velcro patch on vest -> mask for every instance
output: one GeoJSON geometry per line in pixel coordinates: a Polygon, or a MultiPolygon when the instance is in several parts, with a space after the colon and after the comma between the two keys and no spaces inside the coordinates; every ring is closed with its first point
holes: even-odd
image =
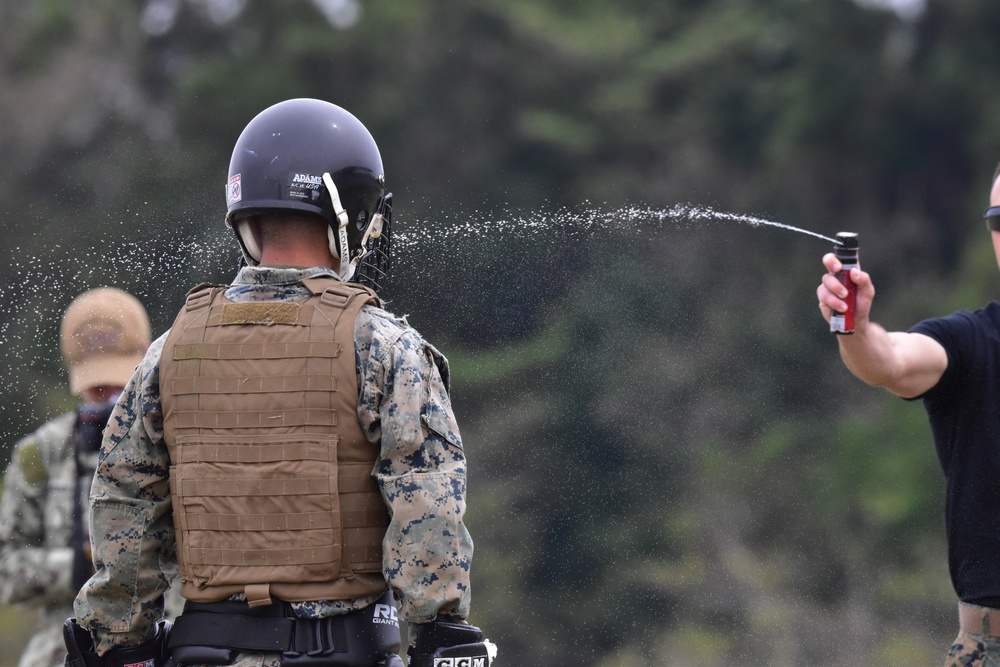
{"type": "Polygon", "coordinates": [[[225,304],[221,310],[219,325],[296,325],[299,321],[300,304],[287,302],[247,302],[225,304]]]}

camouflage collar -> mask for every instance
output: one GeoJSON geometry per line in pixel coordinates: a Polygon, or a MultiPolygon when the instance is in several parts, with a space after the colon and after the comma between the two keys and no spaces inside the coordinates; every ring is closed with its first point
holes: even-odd
{"type": "Polygon", "coordinates": [[[324,267],[301,268],[297,267],[248,267],[241,268],[232,285],[285,285],[297,283],[306,278],[327,276],[337,279],[337,274],[331,269],[324,267]]]}

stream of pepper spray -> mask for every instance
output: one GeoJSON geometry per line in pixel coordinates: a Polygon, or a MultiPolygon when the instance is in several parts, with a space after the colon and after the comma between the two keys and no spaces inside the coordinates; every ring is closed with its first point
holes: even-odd
{"type": "Polygon", "coordinates": [[[850,335],[854,333],[857,287],[850,275],[851,270],[858,267],[859,242],[857,232],[839,232],[834,239],[811,231],[785,224],[750,216],[721,212],[709,208],[701,209],[693,207],[685,211],[687,219],[707,218],[732,220],[747,223],[753,226],[767,225],[807,234],[832,242],[834,246],[834,252],[841,264],[841,269],[834,274],[840,283],[846,287],[848,293],[843,299],[847,307],[843,312],[833,312],[830,321],[830,332],[840,335],[850,335]]]}

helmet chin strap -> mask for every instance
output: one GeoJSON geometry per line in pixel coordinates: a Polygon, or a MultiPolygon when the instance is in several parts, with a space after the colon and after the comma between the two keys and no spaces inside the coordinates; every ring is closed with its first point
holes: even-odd
{"type": "Polygon", "coordinates": [[[332,225],[328,230],[328,237],[331,253],[340,257],[340,266],[339,277],[346,282],[352,278],[367,248],[370,239],[376,239],[381,236],[383,224],[383,217],[381,213],[375,213],[369,222],[361,241],[359,252],[355,258],[350,257],[348,242],[347,229],[349,222],[348,215],[341,202],[338,190],[330,174],[326,172],[322,177],[331,198],[332,205],[338,221],[338,228],[335,235],[332,225]],[[339,244],[339,252],[335,251],[339,244]]]}
{"type": "Polygon", "coordinates": [[[353,276],[355,265],[350,259],[347,231],[348,222],[348,215],[341,202],[338,190],[329,172],[325,172],[322,177],[323,181],[327,188],[338,223],[336,234],[331,226],[328,231],[328,236],[330,247],[330,252],[340,258],[340,266],[339,275],[340,279],[346,282],[353,276]]]}

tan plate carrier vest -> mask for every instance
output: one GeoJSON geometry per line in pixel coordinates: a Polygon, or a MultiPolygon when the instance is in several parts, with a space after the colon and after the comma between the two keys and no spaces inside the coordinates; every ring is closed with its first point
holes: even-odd
{"type": "Polygon", "coordinates": [[[212,602],[243,592],[252,606],[270,604],[272,595],[286,601],[345,600],[379,594],[388,588],[382,575],[382,543],[389,516],[372,473],[379,449],[362,434],[357,415],[358,391],[354,347],[354,322],[362,305],[379,301],[372,291],[324,277],[303,280],[313,296],[301,301],[263,301],[235,303],[225,298],[223,286],[201,286],[191,291],[164,344],[160,368],[164,435],[171,459],[170,483],[183,597],[196,602],[212,602]]]}

